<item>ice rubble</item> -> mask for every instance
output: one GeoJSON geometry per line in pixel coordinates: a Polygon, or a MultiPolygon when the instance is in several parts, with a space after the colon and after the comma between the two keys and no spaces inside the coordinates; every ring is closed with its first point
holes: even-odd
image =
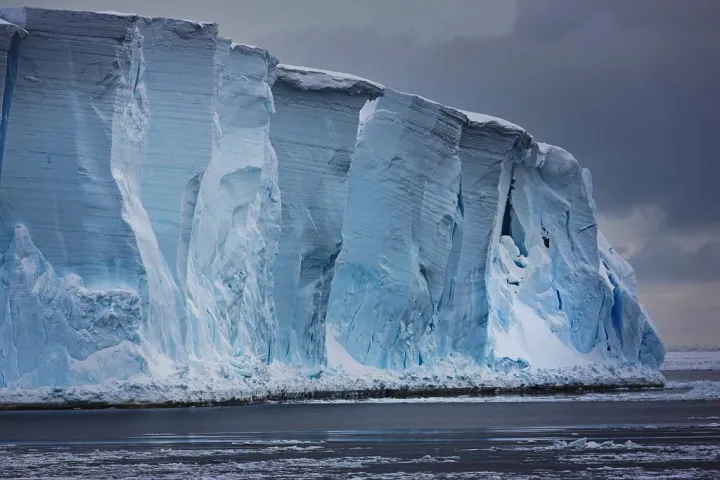
{"type": "Polygon", "coordinates": [[[538,143],[523,128],[493,117],[461,111],[351,75],[279,64],[267,51],[218,38],[216,24],[108,13],[69,12],[25,7],[0,10],[4,79],[0,146],[0,303],[0,401],[33,389],[46,402],[55,396],[122,401],[199,400],[295,392],[547,385],[657,383],[664,349],[638,299],[633,271],[597,231],[590,176],[571,155],[560,148],[538,143]]]}

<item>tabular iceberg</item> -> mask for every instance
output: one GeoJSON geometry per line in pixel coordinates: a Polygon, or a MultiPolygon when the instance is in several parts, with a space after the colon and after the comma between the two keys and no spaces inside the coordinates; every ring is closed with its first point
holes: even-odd
{"type": "Polygon", "coordinates": [[[78,398],[111,402],[203,401],[297,393],[398,388],[511,387],[533,385],[657,383],[665,350],[645,310],[637,301],[634,272],[597,230],[590,174],[564,149],[536,142],[526,130],[501,119],[455,109],[351,75],[279,64],[267,51],[220,38],[216,24],[108,13],[69,12],[25,7],[0,10],[1,61],[4,73],[0,154],[0,402],[78,398]]]}

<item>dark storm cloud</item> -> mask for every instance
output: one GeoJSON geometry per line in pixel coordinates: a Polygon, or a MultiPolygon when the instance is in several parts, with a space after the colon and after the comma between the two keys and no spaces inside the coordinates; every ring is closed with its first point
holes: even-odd
{"type": "Polygon", "coordinates": [[[311,29],[286,35],[274,34],[262,40],[283,62],[313,65],[367,76],[399,89],[415,92],[449,104],[505,117],[528,128],[539,139],[564,146],[594,172],[596,196],[601,209],[612,213],[636,204],[656,204],[668,212],[669,228],[699,228],[720,224],[716,185],[720,172],[716,143],[720,127],[717,110],[720,103],[720,3],[712,1],[681,2],[664,0],[614,1],[529,1],[520,3],[515,31],[509,36],[493,37],[464,35],[453,40],[426,45],[402,35],[395,38],[372,29],[311,29]]]}
{"type": "Polygon", "coordinates": [[[659,282],[681,282],[688,283],[720,281],[720,241],[710,241],[699,249],[686,252],[678,249],[676,245],[659,244],[650,246],[632,258],[632,264],[638,276],[648,281],[659,282]]]}

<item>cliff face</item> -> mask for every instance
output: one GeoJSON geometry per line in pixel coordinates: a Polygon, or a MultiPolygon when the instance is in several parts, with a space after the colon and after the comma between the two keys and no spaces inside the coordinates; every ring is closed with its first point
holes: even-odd
{"type": "Polygon", "coordinates": [[[525,382],[567,382],[566,367],[585,369],[587,382],[623,383],[625,377],[643,375],[651,381],[664,356],[663,346],[637,299],[633,271],[597,231],[590,176],[571,155],[560,148],[538,143],[522,128],[499,119],[451,108],[347,74],[281,65],[267,51],[218,38],[216,25],[158,18],[25,8],[0,10],[0,61],[5,76],[0,134],[0,362],[0,387],[75,387],[119,382],[184,389],[195,384],[199,396],[221,387],[240,395],[277,389],[362,389],[390,383],[415,386],[492,385],[498,374],[522,376],[525,382]]]}

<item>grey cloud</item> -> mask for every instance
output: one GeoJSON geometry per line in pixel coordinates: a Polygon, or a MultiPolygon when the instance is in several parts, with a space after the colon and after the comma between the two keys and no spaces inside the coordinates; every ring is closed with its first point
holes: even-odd
{"type": "Polygon", "coordinates": [[[511,31],[515,19],[517,0],[453,0],[451,9],[447,3],[434,0],[211,0],[203,1],[189,0],[4,0],[3,5],[29,5],[50,8],[67,8],[97,11],[111,10],[150,16],[168,16],[218,22],[223,35],[230,36],[240,43],[252,42],[257,36],[289,32],[318,27],[358,28],[373,27],[384,33],[401,31],[414,33],[417,38],[427,41],[452,38],[459,35],[481,32],[485,35],[497,35],[511,31]]]}
{"type": "Polygon", "coordinates": [[[394,37],[369,29],[316,29],[284,35],[277,33],[262,40],[282,61],[347,71],[382,81],[388,86],[425,95],[442,102],[505,117],[528,128],[537,138],[566,147],[592,171],[596,181],[596,196],[601,209],[612,213],[636,204],[656,204],[668,212],[670,227],[695,228],[720,224],[720,210],[715,192],[720,166],[716,158],[715,138],[719,128],[716,109],[720,99],[720,14],[719,3],[691,2],[681,9],[675,1],[657,0],[589,3],[575,2],[564,11],[565,2],[532,0],[521,4],[515,34],[504,37],[462,36],[450,41],[423,46],[407,36],[394,37]],[[563,29],[562,39],[537,34],[543,30],[563,29]],[[678,23],[672,23],[672,13],[678,11],[678,23]],[[690,28],[692,18],[698,23],[690,28]]]}
{"type": "Polygon", "coordinates": [[[644,249],[631,260],[637,275],[648,282],[676,282],[691,283],[720,281],[720,241],[711,241],[697,250],[686,252],[680,250],[675,246],[662,243],[651,245],[644,249]]]}
{"type": "Polygon", "coordinates": [[[696,345],[720,345],[720,317],[718,313],[720,309],[720,282],[710,282],[706,283],[695,283],[687,285],[674,283],[640,284],[640,298],[644,305],[649,308],[655,323],[659,328],[661,334],[667,346],[696,345]]]}

